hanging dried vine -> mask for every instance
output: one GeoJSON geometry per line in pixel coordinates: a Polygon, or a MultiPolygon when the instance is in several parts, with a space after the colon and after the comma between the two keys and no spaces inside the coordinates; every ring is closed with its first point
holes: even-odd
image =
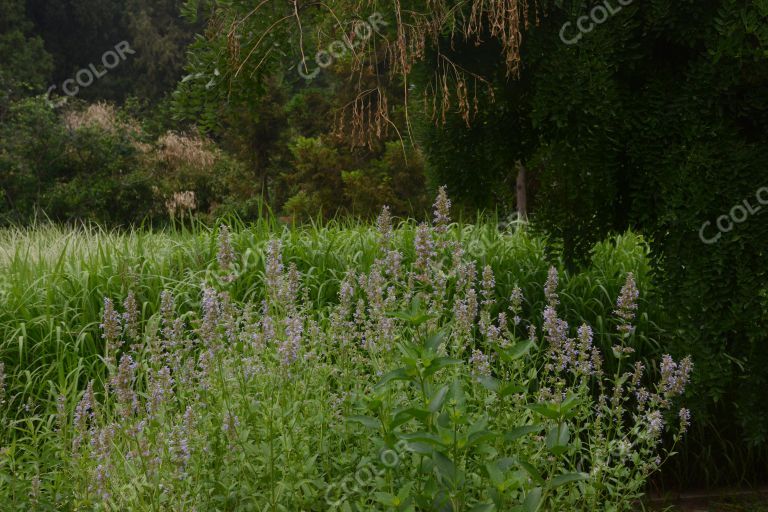
{"type": "Polygon", "coordinates": [[[544,12],[541,0],[335,0],[319,1],[285,0],[262,0],[249,10],[230,4],[217,4],[207,33],[218,32],[226,38],[226,51],[231,71],[229,75],[230,87],[245,67],[254,74],[268,58],[275,58],[274,33],[282,31],[284,38],[298,45],[304,63],[311,52],[304,34],[306,28],[311,29],[312,40],[320,50],[332,41],[342,41],[352,57],[348,61],[349,83],[357,88],[357,96],[336,116],[338,133],[342,133],[356,145],[371,145],[374,139],[385,135],[394,127],[393,110],[399,108],[404,114],[405,125],[410,133],[409,113],[411,76],[415,65],[428,60],[434,67],[432,77],[421,92],[424,111],[436,123],[445,123],[448,114],[457,112],[468,126],[478,110],[478,95],[485,95],[493,100],[494,92],[489,80],[458,64],[452,57],[458,44],[482,45],[489,38],[496,40],[500,45],[507,78],[514,79],[520,75],[520,53],[524,31],[533,23],[537,24],[544,12]],[[386,30],[376,29],[372,37],[360,38],[357,30],[373,13],[379,13],[386,30]],[[390,98],[394,83],[402,89],[395,102],[390,98]]]}

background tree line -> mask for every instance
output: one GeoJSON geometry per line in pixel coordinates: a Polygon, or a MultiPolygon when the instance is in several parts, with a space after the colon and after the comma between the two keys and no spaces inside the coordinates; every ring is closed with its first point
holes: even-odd
{"type": "Polygon", "coordinates": [[[370,216],[386,201],[399,215],[423,209],[427,192],[421,155],[395,135],[373,138],[363,149],[335,129],[334,113],[351,94],[342,65],[325,71],[310,83],[301,77],[294,65],[248,81],[249,93],[239,95],[211,86],[217,79],[215,67],[203,75],[194,69],[200,52],[215,51],[206,37],[217,16],[201,6],[193,16],[180,17],[181,1],[49,2],[2,0],[0,22],[0,131],[2,138],[0,161],[0,208],[4,221],[24,221],[42,214],[57,220],[89,220],[118,225],[147,221],[163,223],[170,219],[175,193],[195,192],[194,212],[210,219],[228,212],[250,219],[269,209],[296,221],[342,213],[370,216]],[[64,96],[61,84],[91,64],[101,69],[102,55],[123,40],[136,52],[73,97],[64,96]],[[197,102],[204,101],[211,110],[203,112],[197,102]],[[106,100],[112,106],[93,107],[106,100]]]}

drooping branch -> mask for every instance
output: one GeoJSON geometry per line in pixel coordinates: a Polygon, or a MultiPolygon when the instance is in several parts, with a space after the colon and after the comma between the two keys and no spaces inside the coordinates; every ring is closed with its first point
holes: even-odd
{"type": "Polygon", "coordinates": [[[479,88],[493,101],[493,91],[490,80],[458,64],[454,57],[458,45],[482,45],[490,37],[499,43],[507,78],[514,79],[520,75],[520,52],[525,29],[532,23],[538,23],[543,12],[541,0],[374,0],[276,1],[268,7],[269,0],[261,0],[255,8],[247,9],[228,3],[221,7],[222,16],[230,17],[229,29],[226,34],[231,64],[230,80],[236,80],[245,67],[255,73],[273,49],[273,45],[265,43],[274,30],[295,30],[296,34],[284,36],[297,45],[306,68],[304,26],[312,27],[318,50],[339,39],[337,29],[343,33],[341,39],[350,55],[349,61],[350,83],[358,87],[358,96],[337,116],[339,128],[351,132],[351,141],[370,146],[372,136],[381,137],[392,124],[392,109],[401,109],[405,117],[406,128],[411,131],[409,111],[413,66],[426,63],[428,56],[434,68],[431,78],[421,92],[425,112],[436,123],[445,123],[448,114],[457,113],[469,125],[478,109],[479,88]],[[371,30],[371,37],[362,38],[354,36],[361,23],[371,30]],[[240,41],[244,33],[250,41],[245,57],[241,57],[240,41]],[[367,23],[371,15],[378,15],[384,28],[367,23]],[[389,97],[396,88],[402,88],[395,102],[389,97]],[[284,25],[291,18],[296,23],[284,25]]]}
{"type": "MultiPolygon", "coordinates": [[[[369,52],[369,58],[378,59],[383,55],[385,63],[380,66],[403,82],[405,113],[408,120],[409,90],[409,78],[414,66],[425,59],[429,50],[436,56],[433,77],[422,92],[425,111],[436,123],[445,123],[447,114],[455,111],[469,125],[478,108],[477,98],[478,86],[485,88],[489,98],[493,101],[493,91],[489,80],[459,65],[449,56],[455,49],[457,43],[480,45],[486,36],[496,39],[500,43],[507,76],[512,79],[517,78],[520,72],[520,52],[524,30],[533,22],[538,23],[542,10],[537,0],[469,0],[461,2],[452,2],[448,0],[426,0],[426,8],[418,9],[416,1],[404,9],[402,0],[392,0],[395,24],[393,38],[380,38],[385,48],[383,52],[369,52]]],[[[357,15],[362,17],[361,7],[370,10],[380,9],[381,3],[375,0],[358,3],[357,15]]],[[[360,72],[368,63],[361,59],[353,71],[360,72]]]]}

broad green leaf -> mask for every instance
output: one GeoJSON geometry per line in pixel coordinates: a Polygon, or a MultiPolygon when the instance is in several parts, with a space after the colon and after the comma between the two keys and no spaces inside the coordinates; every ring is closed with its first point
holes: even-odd
{"type": "Polygon", "coordinates": [[[517,427],[506,433],[504,437],[508,441],[513,441],[522,437],[530,433],[537,432],[542,429],[542,425],[538,424],[529,425],[517,427]]]}
{"type": "Polygon", "coordinates": [[[366,402],[366,409],[373,412],[376,412],[380,410],[383,404],[383,401],[379,399],[372,399],[366,402]]]}
{"type": "Polygon", "coordinates": [[[392,494],[384,492],[376,492],[374,495],[377,501],[385,506],[394,507],[398,506],[400,501],[398,497],[392,494]]]}
{"type": "Polygon", "coordinates": [[[356,415],[347,417],[347,420],[351,422],[361,423],[363,425],[369,428],[377,430],[381,427],[381,423],[378,419],[368,416],[360,415],[356,415]]]}
{"type": "Polygon", "coordinates": [[[527,408],[539,414],[548,418],[555,419],[560,419],[560,414],[559,410],[553,407],[549,404],[543,403],[538,403],[536,404],[531,404],[524,406],[527,408]]]}
{"type": "Polygon", "coordinates": [[[580,397],[576,394],[569,394],[563,402],[559,405],[559,409],[561,414],[564,418],[568,418],[572,417],[575,413],[575,411],[571,412],[580,402],[580,397]]]}
{"type": "Polygon", "coordinates": [[[583,481],[589,479],[589,474],[585,473],[566,473],[553,478],[549,481],[549,485],[551,488],[555,488],[565,484],[577,481],[583,481]]]}
{"type": "Polygon", "coordinates": [[[477,432],[486,431],[488,424],[488,419],[483,416],[473,423],[470,427],[468,431],[470,435],[477,432]]]}
{"type": "Polygon", "coordinates": [[[433,414],[440,410],[447,396],[450,386],[446,385],[441,387],[437,392],[432,398],[429,405],[429,409],[433,414]]]}
{"type": "Polygon", "coordinates": [[[451,428],[452,425],[451,416],[446,410],[438,415],[437,420],[437,425],[441,427],[446,429],[451,428]]]}
{"type": "Polygon", "coordinates": [[[425,432],[417,432],[400,435],[401,439],[411,442],[419,442],[433,445],[439,448],[443,448],[446,446],[442,439],[436,435],[431,433],[425,432]]]}
{"type": "Polygon", "coordinates": [[[499,381],[490,376],[481,376],[477,378],[478,382],[490,391],[494,392],[498,392],[500,387],[499,381]]]}
{"type": "Polygon", "coordinates": [[[546,447],[556,455],[560,455],[566,451],[568,447],[568,443],[570,439],[570,431],[567,423],[563,422],[549,430],[546,437],[546,447]]]}
{"type": "Polygon", "coordinates": [[[545,484],[545,481],[539,471],[531,464],[527,461],[522,459],[517,462],[533,479],[537,483],[541,485],[545,484]]]}
{"type": "Polygon", "coordinates": [[[462,364],[462,361],[446,357],[440,357],[433,360],[430,364],[424,371],[424,376],[428,377],[433,375],[442,369],[449,366],[462,364]]]}
{"type": "Polygon", "coordinates": [[[441,331],[437,331],[428,337],[425,344],[425,348],[426,348],[434,352],[436,352],[438,348],[444,339],[444,333],[441,331]]]}
{"type": "Polygon", "coordinates": [[[435,463],[435,467],[441,475],[453,483],[456,483],[458,475],[458,471],[453,461],[448,457],[439,451],[435,451],[433,455],[433,459],[435,463]]]}
{"type": "Polygon", "coordinates": [[[408,408],[396,412],[390,424],[390,430],[391,430],[401,425],[414,418],[418,419],[419,421],[424,422],[429,418],[430,412],[424,409],[412,408],[408,408]]]}
{"type": "Polygon", "coordinates": [[[415,298],[411,305],[410,310],[388,313],[387,316],[400,319],[409,323],[413,326],[417,327],[434,317],[421,309],[421,303],[419,299],[415,298]]]}
{"type": "Polygon", "coordinates": [[[525,510],[528,512],[536,512],[539,508],[541,500],[542,494],[542,487],[536,487],[527,493],[524,503],[525,510]]]}
{"type": "Polygon", "coordinates": [[[496,465],[503,471],[506,471],[517,464],[517,460],[513,458],[509,457],[502,457],[496,461],[496,465]]]}
{"type": "Polygon", "coordinates": [[[501,486],[504,481],[503,471],[498,467],[497,463],[486,463],[485,467],[491,481],[497,487],[501,486]]]}
{"type": "Polygon", "coordinates": [[[413,484],[412,480],[404,484],[398,493],[398,498],[402,501],[400,502],[404,502],[409,495],[413,484]]]}
{"type": "Polygon", "coordinates": [[[457,379],[451,383],[451,395],[453,400],[456,404],[459,409],[463,410],[466,404],[466,399],[463,386],[461,380],[457,379]]]}
{"type": "Polygon", "coordinates": [[[381,387],[387,384],[392,381],[397,380],[409,380],[410,378],[406,368],[399,368],[388,373],[384,375],[380,381],[376,385],[376,387],[381,387]]]}
{"type": "Polygon", "coordinates": [[[493,439],[497,436],[493,432],[486,430],[482,430],[484,431],[475,432],[469,435],[467,440],[466,447],[470,447],[478,444],[482,442],[488,440],[493,439]]]}
{"type": "Polygon", "coordinates": [[[510,360],[515,360],[525,356],[529,353],[534,344],[531,340],[525,340],[516,344],[512,347],[504,351],[505,359],[510,360]]]}
{"type": "Polygon", "coordinates": [[[521,393],[525,392],[526,388],[525,386],[517,384],[509,384],[503,387],[499,393],[499,396],[503,398],[504,397],[514,394],[521,393]]]}
{"type": "Polygon", "coordinates": [[[412,452],[424,455],[429,455],[433,453],[434,447],[429,444],[418,441],[414,442],[409,442],[407,445],[407,449],[412,452]]]}

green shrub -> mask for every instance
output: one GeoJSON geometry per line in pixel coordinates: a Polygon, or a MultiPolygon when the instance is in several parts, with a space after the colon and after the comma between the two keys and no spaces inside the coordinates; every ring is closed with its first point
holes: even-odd
{"type": "Polygon", "coordinates": [[[19,101],[12,104],[5,122],[0,123],[0,192],[3,198],[3,218],[14,220],[32,218],[39,207],[41,194],[48,191],[57,177],[57,168],[67,136],[66,132],[54,113],[44,101],[38,98],[19,101]]]}
{"type": "MultiPolygon", "coordinates": [[[[39,212],[58,222],[91,221],[110,226],[136,225],[148,220],[164,222],[176,215],[195,213],[208,220],[228,210],[221,205],[252,202],[257,193],[249,183],[243,165],[217,149],[211,141],[195,135],[167,132],[155,140],[133,119],[117,108],[101,103],[89,105],[77,104],[58,113],[41,98],[15,102],[6,122],[0,124],[0,188],[0,208],[6,221],[21,223],[30,222],[39,212]],[[195,197],[191,204],[174,204],[174,196],[189,192],[195,197]]],[[[250,214],[254,209],[235,207],[235,211],[250,214]]]]}
{"type": "MultiPolygon", "coordinates": [[[[511,162],[520,158],[529,170],[532,220],[568,258],[570,269],[589,266],[589,248],[609,235],[632,228],[650,240],[657,271],[654,277],[665,314],[662,327],[667,333],[664,348],[678,354],[693,353],[698,364],[691,391],[696,424],[682,449],[686,468],[670,466],[670,479],[689,485],[716,485],[750,480],[761,483],[768,475],[768,409],[762,393],[768,377],[768,326],[764,301],[760,294],[767,280],[765,207],[713,244],[702,243],[698,231],[708,221],[707,236],[717,235],[716,220],[747,199],[755,205],[756,190],[766,185],[768,77],[768,13],[763,2],[720,0],[700,4],[651,0],[626,6],[573,45],[564,44],[558,34],[566,22],[574,22],[589,10],[583,1],[556,2],[541,23],[523,35],[521,76],[516,81],[497,79],[497,103],[481,108],[471,129],[465,132],[460,115],[449,116],[446,128],[438,124],[427,132],[426,159],[466,203],[509,209],[514,183],[511,162]],[[494,178],[499,165],[507,169],[506,182],[494,178]]],[[[456,60],[487,77],[499,77],[503,62],[493,41],[476,50],[458,48],[456,60]]]]}
{"type": "Polygon", "coordinates": [[[289,191],[290,196],[282,206],[283,211],[299,221],[315,218],[319,215],[329,218],[338,213],[346,213],[372,219],[384,203],[390,205],[394,214],[405,215],[421,211],[426,205],[425,186],[423,164],[420,154],[412,148],[396,142],[385,143],[382,150],[370,158],[357,158],[329,143],[326,139],[319,137],[312,138],[298,137],[290,147],[292,153],[291,170],[282,173],[280,181],[289,191]]]}

